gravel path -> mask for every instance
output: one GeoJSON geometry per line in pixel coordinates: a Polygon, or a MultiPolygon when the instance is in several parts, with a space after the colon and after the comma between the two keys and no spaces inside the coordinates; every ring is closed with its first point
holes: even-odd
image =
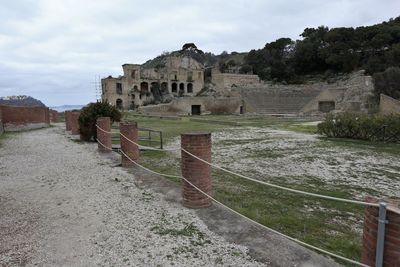
{"type": "Polygon", "coordinates": [[[96,144],[82,144],[69,139],[60,126],[16,134],[4,141],[0,148],[0,266],[198,266],[228,265],[233,266],[263,266],[251,259],[245,247],[226,242],[223,238],[211,232],[192,210],[186,209],[179,204],[166,201],[163,195],[138,186],[134,176],[116,165],[113,156],[106,157],[98,154],[96,144]]]}

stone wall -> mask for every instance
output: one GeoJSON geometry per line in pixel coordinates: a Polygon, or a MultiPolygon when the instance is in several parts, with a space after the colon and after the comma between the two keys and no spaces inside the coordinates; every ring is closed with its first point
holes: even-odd
{"type": "Polygon", "coordinates": [[[306,84],[296,85],[268,84],[267,83],[257,86],[249,86],[237,88],[234,90],[240,94],[245,102],[247,111],[262,114],[301,114],[312,115],[323,114],[327,110],[320,110],[321,104],[329,102],[333,104],[335,112],[352,111],[368,113],[369,105],[369,98],[373,93],[374,87],[371,76],[366,76],[361,72],[351,74],[347,79],[339,80],[333,83],[319,82],[306,84]]]}
{"type": "Polygon", "coordinates": [[[231,114],[240,113],[240,107],[244,104],[240,97],[222,97],[216,98],[212,96],[207,96],[205,97],[186,97],[174,99],[171,103],[158,105],[144,106],[139,108],[139,112],[146,114],[165,114],[163,115],[173,114],[188,115],[192,114],[192,106],[196,105],[200,106],[201,114],[231,114]]]}
{"type": "Polygon", "coordinates": [[[218,89],[227,89],[229,90],[236,87],[251,86],[257,85],[261,85],[259,77],[256,75],[239,74],[223,73],[214,73],[216,72],[212,73],[212,83],[216,85],[214,86],[218,89]]]}
{"type": "Polygon", "coordinates": [[[34,107],[12,106],[0,106],[0,110],[2,114],[2,122],[4,126],[5,131],[15,131],[33,129],[45,127],[49,127],[49,109],[46,107],[34,107]]]}
{"type": "Polygon", "coordinates": [[[383,94],[382,95],[381,93],[380,98],[379,110],[381,114],[400,114],[400,101],[383,94]]]}
{"type": "Polygon", "coordinates": [[[1,136],[4,132],[4,128],[2,118],[2,111],[0,108],[0,134],[1,136]]]}

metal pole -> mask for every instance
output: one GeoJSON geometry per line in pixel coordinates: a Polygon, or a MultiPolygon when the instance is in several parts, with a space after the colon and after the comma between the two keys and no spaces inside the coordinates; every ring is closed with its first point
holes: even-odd
{"type": "Polygon", "coordinates": [[[151,146],[151,132],[149,129],[148,133],[149,143],[150,148],[151,146]]]}
{"type": "Polygon", "coordinates": [[[386,213],[387,203],[386,203],[382,201],[379,204],[379,208],[378,229],[377,237],[376,256],[376,262],[375,266],[378,267],[382,267],[383,265],[383,260],[385,237],[385,226],[387,223],[386,217],[386,213]]]}
{"type": "Polygon", "coordinates": [[[163,149],[163,140],[162,133],[160,130],[160,149],[163,149]]]}

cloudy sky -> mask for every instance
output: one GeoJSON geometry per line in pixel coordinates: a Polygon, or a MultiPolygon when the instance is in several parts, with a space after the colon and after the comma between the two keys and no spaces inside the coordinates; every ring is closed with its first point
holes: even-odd
{"type": "Polygon", "coordinates": [[[394,0],[225,0],[158,0],[139,1],[133,0],[2,0],[0,7],[0,96],[27,94],[41,100],[48,106],[68,104],[85,104],[96,99],[95,87],[94,83],[97,76],[120,75],[122,71],[121,65],[125,63],[141,63],[166,51],[179,50],[185,42],[194,42],[200,49],[218,54],[224,51],[248,51],[254,48],[262,48],[266,43],[281,37],[288,37],[298,39],[304,28],[325,25],[329,27],[371,25],[400,15],[400,0],[394,0]]]}

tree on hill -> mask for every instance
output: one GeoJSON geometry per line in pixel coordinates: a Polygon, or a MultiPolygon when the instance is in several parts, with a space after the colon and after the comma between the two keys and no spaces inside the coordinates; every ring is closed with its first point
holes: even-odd
{"type": "Polygon", "coordinates": [[[322,74],[326,72],[335,73],[347,73],[364,68],[368,74],[372,74],[385,71],[388,67],[400,65],[400,17],[385,22],[370,26],[366,26],[354,28],[350,27],[347,28],[343,27],[330,29],[324,26],[316,28],[306,28],[301,35],[301,40],[293,41],[288,38],[281,38],[265,45],[263,49],[251,50],[246,57],[243,65],[250,66],[255,74],[259,75],[261,79],[282,81],[285,80],[291,82],[298,80],[298,76],[314,74],[322,74]]]}

